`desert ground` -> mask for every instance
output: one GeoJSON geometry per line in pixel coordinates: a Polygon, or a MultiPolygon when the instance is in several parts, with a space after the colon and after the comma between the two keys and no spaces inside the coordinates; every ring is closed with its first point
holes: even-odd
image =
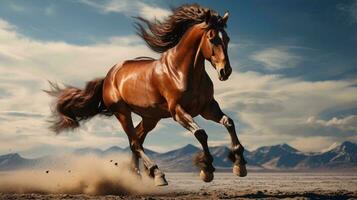
{"type": "MultiPolygon", "coordinates": [[[[244,178],[235,177],[232,173],[215,173],[215,178],[213,182],[209,183],[205,183],[200,180],[197,173],[165,173],[170,186],[160,187],[155,187],[151,186],[151,180],[144,177],[139,181],[128,181],[136,184],[137,190],[131,190],[131,185],[116,185],[109,182],[95,185],[97,191],[93,193],[83,190],[78,190],[72,187],[72,191],[68,190],[62,193],[61,189],[55,190],[46,190],[39,188],[37,190],[30,190],[31,184],[26,187],[19,185],[22,191],[13,190],[15,191],[2,191],[0,199],[255,199],[259,198],[266,199],[357,199],[357,173],[353,172],[318,173],[296,172],[273,173],[253,172],[244,178]],[[114,189],[118,186],[118,190],[114,189]]],[[[0,178],[8,176],[2,173],[0,178]]],[[[120,181],[126,181],[124,176],[120,181]]],[[[3,190],[4,186],[0,184],[1,189],[3,190]]],[[[63,186],[57,185],[58,189],[63,186]]]]}
{"type": "Polygon", "coordinates": [[[169,186],[155,187],[152,179],[147,176],[143,170],[141,178],[130,172],[130,160],[128,156],[119,156],[114,159],[102,158],[91,155],[82,157],[71,156],[56,162],[51,162],[45,169],[38,167],[6,171],[0,172],[0,199],[254,199],[258,198],[277,199],[357,199],[357,172],[331,172],[327,173],[287,172],[282,173],[274,172],[250,172],[247,177],[242,178],[227,172],[215,172],[215,179],[210,183],[205,183],[199,179],[198,172],[184,173],[165,173],[169,186]]]}

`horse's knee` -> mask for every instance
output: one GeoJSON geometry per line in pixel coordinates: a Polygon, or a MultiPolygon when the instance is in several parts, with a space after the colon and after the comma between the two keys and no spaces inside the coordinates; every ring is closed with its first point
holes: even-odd
{"type": "Polygon", "coordinates": [[[221,118],[220,122],[221,124],[225,126],[225,127],[229,129],[234,127],[234,121],[229,117],[225,115],[221,118]]]}

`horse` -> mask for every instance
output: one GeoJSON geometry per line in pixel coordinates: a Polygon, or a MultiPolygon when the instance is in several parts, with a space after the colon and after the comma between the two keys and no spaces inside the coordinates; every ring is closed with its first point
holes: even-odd
{"type": "Polygon", "coordinates": [[[243,156],[244,148],[238,139],[233,121],[228,115],[224,114],[214,96],[213,83],[205,69],[205,60],[209,61],[217,72],[219,80],[224,81],[228,79],[232,72],[228,55],[229,36],[225,30],[229,15],[227,11],[222,18],[216,11],[195,4],[185,5],[172,9],[172,14],[162,21],[150,21],[138,16],[135,24],[138,35],[144,40],[149,48],[156,52],[161,53],[161,57],[157,59],[142,57],[114,65],[105,77],[92,80],[87,83],[84,89],[68,86],[61,88],[57,85],[52,83],[51,89],[46,92],[55,97],[51,129],[57,133],[67,130],[72,130],[80,126],[80,121],[85,121],[96,115],[115,116],[120,123],[129,140],[129,145],[132,152],[131,167],[134,172],[140,175],[139,164],[139,159],[143,160],[144,168],[157,186],[168,185],[165,175],[154,161],[146,155],[143,146],[144,141],[148,133],[153,130],[161,118],[172,118],[183,127],[192,133],[201,145],[203,150],[195,156],[194,162],[200,169],[200,178],[205,182],[211,182],[214,177],[213,157],[210,153],[207,141],[208,137],[204,129],[200,128],[193,118],[199,115],[206,119],[221,124],[226,127],[231,139],[231,148],[228,156],[233,163],[233,173],[238,176],[243,177],[247,175],[246,162],[243,156]],[[142,119],[140,123],[134,127],[131,113],[139,115],[142,119]]]}

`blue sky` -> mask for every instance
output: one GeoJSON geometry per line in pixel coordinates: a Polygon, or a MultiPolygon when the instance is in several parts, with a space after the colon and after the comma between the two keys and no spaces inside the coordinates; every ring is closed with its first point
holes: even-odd
{"type": "MultiPolygon", "coordinates": [[[[229,54],[234,72],[229,81],[220,83],[209,64],[206,68],[215,84],[217,99],[223,108],[239,125],[239,134],[243,144],[252,149],[264,145],[287,143],[303,151],[319,151],[344,140],[357,141],[357,1],[320,1],[298,0],[287,1],[269,0],[263,1],[254,0],[250,1],[194,1],[204,6],[212,8],[222,14],[227,10],[230,12],[227,31],[231,39],[229,54]]],[[[109,0],[99,1],[89,0],[37,1],[17,0],[7,1],[0,1],[0,153],[19,151],[28,156],[42,155],[87,146],[106,148],[112,145],[127,146],[127,139],[116,120],[96,118],[85,124],[83,128],[75,132],[55,136],[47,130],[46,120],[49,114],[49,105],[52,100],[40,91],[48,86],[45,80],[54,80],[63,83],[81,86],[87,81],[95,77],[103,76],[114,63],[140,56],[160,57],[149,50],[135,34],[132,16],[140,16],[150,19],[161,19],[170,14],[169,7],[192,1],[147,1],[109,0]]],[[[157,128],[148,136],[145,146],[159,151],[163,151],[179,147],[189,143],[198,144],[192,136],[172,120],[162,120],[157,128]]],[[[197,121],[209,134],[210,145],[229,145],[229,138],[224,128],[206,121],[198,117],[197,121]]]]}

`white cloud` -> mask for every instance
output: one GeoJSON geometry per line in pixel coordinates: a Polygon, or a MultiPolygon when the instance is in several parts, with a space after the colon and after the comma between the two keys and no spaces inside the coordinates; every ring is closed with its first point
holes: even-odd
{"type": "Polygon", "coordinates": [[[17,12],[21,12],[25,11],[25,8],[23,6],[16,4],[13,2],[11,2],[10,7],[13,11],[17,12]]]}
{"type": "MultiPolygon", "coordinates": [[[[213,147],[216,146],[226,146],[230,147],[231,143],[230,145],[230,137],[229,139],[228,134],[225,138],[224,136],[224,140],[210,140],[208,141],[208,145],[213,147]]],[[[197,147],[201,148],[200,146],[197,147]]]]}
{"type": "Polygon", "coordinates": [[[8,21],[3,20],[0,20],[0,30],[5,30],[9,31],[11,29],[15,29],[15,27],[7,22],[8,21]]]}
{"type": "Polygon", "coordinates": [[[140,11],[139,15],[147,19],[162,19],[170,15],[171,11],[169,11],[169,10],[154,6],[152,6],[142,3],[140,3],[140,11]]]}
{"type": "Polygon", "coordinates": [[[20,117],[45,117],[42,114],[30,112],[24,111],[0,111],[0,116],[3,115],[3,116],[20,117]]]}
{"type": "Polygon", "coordinates": [[[263,66],[269,70],[277,70],[285,68],[290,68],[294,67],[299,63],[301,59],[300,56],[298,56],[290,52],[288,48],[276,47],[278,48],[268,48],[255,53],[251,57],[251,59],[265,65],[263,66]]]}
{"type": "Polygon", "coordinates": [[[357,115],[352,115],[342,118],[333,117],[332,119],[328,120],[317,119],[317,118],[313,116],[308,118],[306,124],[309,125],[313,126],[331,128],[335,128],[340,129],[346,131],[353,131],[357,132],[357,115]]]}
{"type": "Polygon", "coordinates": [[[333,138],[318,136],[312,136],[308,137],[300,137],[293,140],[289,143],[289,144],[298,149],[308,152],[323,152],[327,150],[328,149],[332,149],[332,148],[337,146],[338,142],[333,138]]]}
{"type": "Polygon", "coordinates": [[[111,0],[101,1],[85,0],[81,0],[81,2],[88,5],[96,8],[100,10],[101,12],[106,13],[121,13],[127,16],[131,17],[137,15],[138,15],[147,19],[151,20],[156,18],[157,19],[161,19],[167,16],[171,13],[169,10],[162,8],[156,5],[150,5],[141,1],[133,0],[111,0]]]}

